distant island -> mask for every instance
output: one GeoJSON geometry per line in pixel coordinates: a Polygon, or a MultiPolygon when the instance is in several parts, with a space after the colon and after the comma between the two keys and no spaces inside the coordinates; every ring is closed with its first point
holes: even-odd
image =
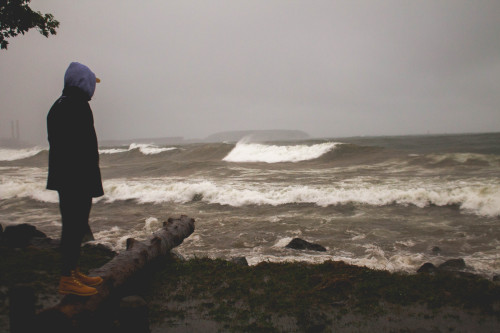
{"type": "Polygon", "coordinates": [[[203,139],[186,139],[182,137],[169,137],[147,138],[141,138],[118,140],[103,140],[98,142],[102,146],[118,146],[129,145],[132,143],[140,143],[162,145],[189,144],[190,143],[202,143],[206,142],[210,143],[217,142],[237,142],[244,138],[248,138],[252,142],[279,141],[291,141],[306,140],[311,138],[310,135],[302,131],[296,130],[242,130],[240,131],[228,131],[212,134],[203,139]]]}
{"type": "Polygon", "coordinates": [[[168,145],[183,144],[186,140],[182,137],[159,137],[155,138],[144,138],[126,139],[118,140],[119,139],[112,140],[99,140],[99,145],[107,147],[116,146],[122,146],[129,145],[133,143],[140,144],[149,144],[164,145],[168,145]]]}
{"type": "MultiPolygon", "coordinates": [[[[219,132],[210,135],[203,139],[186,139],[182,137],[167,137],[145,138],[123,139],[109,139],[99,140],[99,145],[103,147],[122,146],[127,146],[133,143],[151,144],[160,145],[172,145],[196,143],[232,142],[237,142],[244,138],[248,138],[249,141],[254,142],[293,141],[307,140],[312,138],[308,133],[298,130],[251,130],[229,131],[219,132]]],[[[0,147],[13,149],[17,149],[33,147],[35,145],[24,142],[16,138],[0,138],[0,147]]]]}
{"type": "Polygon", "coordinates": [[[305,140],[310,139],[310,135],[302,131],[296,130],[245,130],[241,131],[230,131],[220,132],[210,135],[203,141],[208,142],[237,142],[244,138],[248,138],[251,142],[278,141],[290,141],[305,140]]]}

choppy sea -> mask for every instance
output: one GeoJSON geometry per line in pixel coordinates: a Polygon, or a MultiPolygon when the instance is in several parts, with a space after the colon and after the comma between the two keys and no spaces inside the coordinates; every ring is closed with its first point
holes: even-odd
{"type": "MultiPolygon", "coordinates": [[[[117,147],[100,147],[100,160],[105,196],[94,200],[90,222],[96,241],[119,251],[123,250],[128,237],[144,239],[168,218],[184,214],[196,219],[196,231],[176,250],[186,257],[214,257],[227,258],[245,256],[251,265],[263,261],[300,261],[319,262],[331,259],[384,270],[413,272],[425,262],[439,264],[448,259],[463,258],[470,271],[487,276],[500,275],[500,133],[486,134],[318,139],[306,141],[257,143],[246,140],[235,143],[204,143],[164,146],[149,144],[135,144],[117,147]],[[295,236],[325,246],[326,252],[300,251],[284,248],[295,236]]],[[[0,149],[0,208],[2,225],[31,223],[51,237],[59,238],[61,225],[56,192],[45,190],[48,153],[47,148],[37,147],[28,149],[0,149]]]]}

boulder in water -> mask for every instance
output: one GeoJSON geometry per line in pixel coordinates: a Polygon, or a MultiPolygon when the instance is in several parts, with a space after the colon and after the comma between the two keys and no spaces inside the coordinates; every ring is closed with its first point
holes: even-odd
{"type": "Polygon", "coordinates": [[[438,269],[434,264],[427,262],[428,263],[424,263],[417,271],[417,273],[433,273],[437,271],[438,269]]]}
{"type": "Polygon", "coordinates": [[[443,270],[456,271],[462,270],[466,268],[466,265],[464,260],[460,258],[458,259],[451,259],[446,261],[440,265],[439,264],[439,269],[443,270]]]}
{"type": "MultiPolygon", "coordinates": [[[[442,271],[459,272],[462,276],[466,277],[470,274],[464,272],[460,272],[466,268],[465,261],[461,258],[457,259],[452,259],[448,260],[436,267],[434,264],[428,262],[422,265],[417,271],[419,273],[433,273],[438,271],[442,271]]],[[[473,273],[471,276],[475,276],[473,273]]]]}
{"type": "Polygon", "coordinates": [[[439,255],[441,253],[441,249],[437,246],[433,246],[435,247],[432,247],[431,251],[433,255],[439,255]]]}
{"type": "Polygon", "coordinates": [[[302,250],[308,250],[324,252],[326,251],[326,248],[321,245],[308,242],[302,239],[298,238],[294,238],[289,244],[284,247],[293,249],[302,250]]]}

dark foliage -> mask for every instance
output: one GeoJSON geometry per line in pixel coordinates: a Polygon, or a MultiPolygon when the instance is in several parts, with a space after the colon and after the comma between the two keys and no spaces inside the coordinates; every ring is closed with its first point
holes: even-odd
{"type": "Polygon", "coordinates": [[[33,11],[28,5],[31,0],[0,0],[0,49],[7,49],[9,42],[5,39],[26,33],[30,28],[36,28],[40,33],[46,37],[56,34],[56,30],[59,26],[59,22],[55,20],[52,14],[41,14],[43,13],[33,11]]]}

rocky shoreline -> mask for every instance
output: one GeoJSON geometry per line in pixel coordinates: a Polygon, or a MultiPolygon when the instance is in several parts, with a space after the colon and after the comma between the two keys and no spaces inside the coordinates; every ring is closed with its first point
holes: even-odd
{"type": "MultiPolygon", "coordinates": [[[[391,273],[330,261],[320,264],[292,263],[262,263],[249,267],[244,257],[230,260],[199,258],[186,260],[175,254],[159,259],[138,276],[124,290],[108,323],[103,326],[107,332],[122,332],[127,330],[162,332],[323,332],[338,331],[347,332],[378,331],[439,332],[443,331],[470,332],[495,332],[500,326],[500,286],[496,278],[492,281],[467,272],[463,259],[450,260],[438,266],[426,262],[415,274],[391,273]]],[[[0,332],[7,332],[9,325],[9,294],[17,285],[27,286],[34,290],[37,310],[53,305],[61,299],[56,291],[59,269],[58,241],[49,238],[32,226],[22,225],[0,229],[0,332]]],[[[102,246],[86,244],[83,248],[81,265],[84,270],[100,267],[115,256],[114,252],[102,246]]],[[[304,249],[321,251],[321,245],[309,243],[303,240],[294,240],[287,247],[299,250],[304,249]]]]}

